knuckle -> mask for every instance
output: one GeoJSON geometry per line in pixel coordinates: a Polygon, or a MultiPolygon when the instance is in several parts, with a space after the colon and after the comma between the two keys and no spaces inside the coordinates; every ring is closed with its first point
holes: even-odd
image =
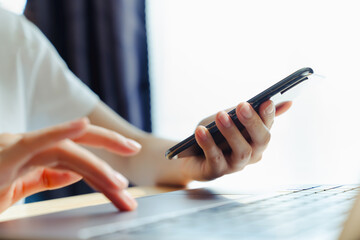
{"type": "Polygon", "coordinates": [[[248,159],[232,158],[229,162],[229,163],[228,167],[229,165],[228,173],[231,173],[243,170],[248,163],[249,160],[248,159]]]}
{"type": "Polygon", "coordinates": [[[271,135],[269,131],[267,131],[263,139],[262,145],[263,144],[264,145],[268,145],[271,139],[271,135]]]}
{"type": "Polygon", "coordinates": [[[31,138],[25,135],[23,136],[18,140],[16,144],[20,146],[24,146],[22,147],[28,146],[31,142],[32,141],[31,138]]]}
{"type": "Polygon", "coordinates": [[[228,173],[232,173],[236,172],[241,171],[246,167],[249,161],[247,160],[237,160],[233,161],[230,165],[229,163],[229,166],[230,167],[228,173]]]}
{"type": "Polygon", "coordinates": [[[212,157],[211,158],[211,163],[214,165],[219,165],[223,160],[223,155],[219,153],[215,153],[217,154],[212,157]]]}
{"type": "Polygon", "coordinates": [[[247,164],[240,164],[235,167],[234,168],[232,171],[233,172],[231,173],[240,171],[244,170],[247,164]]]}
{"type": "Polygon", "coordinates": [[[230,165],[231,165],[231,168],[239,169],[241,167],[246,166],[250,159],[252,154],[252,149],[250,148],[241,152],[235,157],[230,165]]]}
{"type": "Polygon", "coordinates": [[[223,167],[225,159],[222,153],[218,153],[207,159],[209,160],[208,164],[205,164],[204,163],[202,172],[205,173],[202,178],[202,180],[206,181],[210,181],[222,176],[223,174],[223,167]]]}
{"type": "Polygon", "coordinates": [[[245,167],[249,162],[252,156],[253,152],[253,150],[251,146],[249,145],[236,154],[230,164],[230,168],[231,168],[233,172],[243,170],[245,167]]]}
{"type": "Polygon", "coordinates": [[[262,160],[262,154],[252,160],[251,163],[252,164],[256,163],[262,160]]]}

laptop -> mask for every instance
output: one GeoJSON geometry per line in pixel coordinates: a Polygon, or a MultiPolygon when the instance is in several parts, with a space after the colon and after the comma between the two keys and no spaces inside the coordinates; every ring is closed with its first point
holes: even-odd
{"type": "Polygon", "coordinates": [[[0,223],[0,239],[100,239],[155,239],[159,240],[164,239],[360,239],[360,200],[359,195],[360,185],[308,185],[299,187],[288,187],[269,191],[255,192],[206,188],[183,190],[144,197],[138,199],[139,206],[136,211],[128,212],[119,212],[111,203],[87,207],[45,215],[9,221],[0,223]]]}

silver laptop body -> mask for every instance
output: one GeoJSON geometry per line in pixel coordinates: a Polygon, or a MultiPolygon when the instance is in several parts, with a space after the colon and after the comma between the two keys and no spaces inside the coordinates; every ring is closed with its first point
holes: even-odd
{"type": "Polygon", "coordinates": [[[120,212],[111,204],[105,204],[34,217],[0,223],[0,239],[337,239],[340,235],[345,221],[358,193],[359,185],[313,185],[258,193],[229,191],[212,189],[194,189],[178,191],[140,198],[138,200],[139,206],[137,210],[132,212],[120,212]]]}

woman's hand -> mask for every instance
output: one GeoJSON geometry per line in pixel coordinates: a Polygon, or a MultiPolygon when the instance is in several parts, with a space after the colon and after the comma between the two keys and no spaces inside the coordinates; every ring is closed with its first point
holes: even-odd
{"type": "MultiPolygon", "coordinates": [[[[227,174],[242,170],[247,164],[255,163],[259,161],[270,140],[270,129],[274,121],[274,117],[287,111],[291,107],[291,102],[287,102],[281,105],[275,107],[272,101],[268,101],[260,105],[259,114],[247,103],[242,103],[237,106],[236,111],[237,117],[244,126],[246,130],[243,134],[239,131],[227,113],[224,111],[219,112],[215,117],[215,121],[218,128],[227,141],[232,150],[230,154],[224,154],[221,149],[217,146],[208,130],[202,125],[198,126],[195,132],[195,136],[198,144],[204,150],[204,157],[188,157],[183,159],[182,172],[187,179],[197,180],[201,181],[206,180],[211,180],[227,174]]],[[[207,123],[201,122],[205,125],[214,119],[208,118],[207,123]]]]}
{"type": "Polygon", "coordinates": [[[19,200],[25,197],[41,191],[63,187],[78,181],[83,178],[93,187],[99,191],[103,192],[120,210],[131,210],[136,208],[137,204],[135,200],[130,196],[126,190],[128,183],[127,179],[117,172],[114,171],[109,165],[87,150],[76,143],[95,147],[104,148],[111,152],[125,156],[136,154],[142,148],[138,143],[124,137],[112,131],[91,125],[87,119],[82,119],[75,121],[63,124],[37,131],[21,134],[0,134],[0,213],[19,200]]]}

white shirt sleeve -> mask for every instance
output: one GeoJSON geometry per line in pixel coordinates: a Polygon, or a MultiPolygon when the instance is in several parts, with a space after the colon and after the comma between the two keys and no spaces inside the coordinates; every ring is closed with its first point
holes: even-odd
{"type": "Polygon", "coordinates": [[[33,84],[30,89],[28,110],[28,130],[36,129],[70,120],[88,115],[92,111],[100,99],[71,72],[54,48],[38,29],[34,25],[23,19],[24,24],[31,32],[26,53],[24,57],[28,64],[32,61],[32,72],[30,82],[33,84]]]}
{"type": "MultiPolygon", "coordinates": [[[[22,16],[18,16],[10,14],[2,10],[0,14],[9,15],[6,19],[3,15],[2,19],[8,20],[12,27],[9,31],[9,38],[12,43],[4,43],[15,45],[15,51],[11,50],[16,56],[15,66],[17,86],[23,94],[24,107],[26,118],[26,131],[29,131],[42,128],[78,118],[88,115],[92,111],[99,100],[98,96],[96,95],[71,72],[52,45],[40,31],[40,30],[22,16]]],[[[9,47],[9,51],[13,48],[9,47]]]]}

